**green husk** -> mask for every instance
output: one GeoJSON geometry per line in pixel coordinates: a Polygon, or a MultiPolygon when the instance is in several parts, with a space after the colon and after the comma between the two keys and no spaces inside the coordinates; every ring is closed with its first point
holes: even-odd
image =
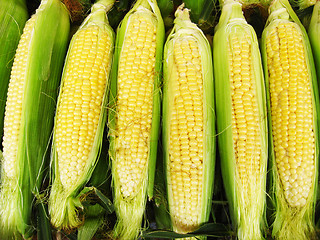
{"type": "MultiPolygon", "coordinates": [[[[3,132],[5,107],[7,92],[13,60],[15,53],[24,25],[28,18],[28,13],[25,0],[2,0],[0,3],[0,47],[0,77],[1,81],[0,94],[0,138],[2,143],[3,132]]],[[[2,150],[2,144],[0,147],[2,150]]]]}
{"type": "Polygon", "coordinates": [[[173,24],[173,20],[174,4],[174,0],[157,0],[157,3],[159,7],[164,23],[166,29],[172,28],[173,24]]]}
{"type": "MultiPolygon", "coordinates": [[[[183,0],[183,3],[186,5],[184,6],[190,10],[190,17],[193,23],[198,23],[199,20],[201,16],[202,11],[208,7],[207,0],[196,0],[198,1],[190,0],[183,0]]],[[[209,0],[210,2],[215,1],[213,0],[209,0]]]]}
{"type": "Polygon", "coordinates": [[[160,149],[157,158],[155,177],[154,191],[153,208],[157,229],[167,230],[171,229],[171,219],[169,214],[167,196],[167,192],[166,181],[164,177],[163,177],[165,173],[164,170],[164,161],[163,154],[161,148],[160,149]]]}
{"type": "MultiPolygon", "coordinates": [[[[235,2],[237,2],[241,4],[244,11],[250,10],[250,8],[260,6],[260,7],[264,7],[270,4],[271,3],[269,2],[273,0],[232,0],[235,2]]],[[[222,6],[227,3],[231,1],[229,0],[219,0],[220,6],[222,6]]]]}
{"type": "Polygon", "coordinates": [[[112,9],[108,13],[108,17],[111,28],[112,26],[115,30],[119,24],[129,10],[132,3],[131,0],[122,0],[120,1],[116,1],[112,9]]]}
{"type": "MultiPolygon", "coordinates": [[[[214,102],[213,79],[213,71],[211,47],[207,39],[201,30],[195,24],[190,21],[189,10],[182,5],[177,10],[175,14],[174,26],[166,41],[164,49],[164,56],[163,79],[164,83],[163,104],[163,140],[164,162],[164,170],[166,177],[166,184],[169,208],[169,212],[171,211],[171,207],[173,200],[169,167],[170,159],[169,153],[170,135],[170,127],[172,108],[174,101],[174,88],[175,80],[174,71],[171,70],[175,68],[174,61],[173,47],[176,40],[186,38],[191,38],[197,42],[201,57],[203,82],[203,105],[204,131],[203,135],[204,139],[203,143],[204,147],[203,152],[203,162],[202,197],[200,217],[201,224],[206,223],[209,219],[212,202],[212,198],[215,163],[215,121],[214,102]]],[[[173,231],[180,231],[175,224],[176,220],[171,216],[172,227],[173,231]]]]}
{"type": "Polygon", "coordinates": [[[318,0],[317,2],[314,6],[309,26],[308,30],[308,34],[311,45],[314,58],[315,65],[318,78],[318,83],[320,80],[320,41],[319,43],[320,35],[320,3],[318,0]]]}
{"type": "Polygon", "coordinates": [[[218,143],[221,162],[222,175],[226,193],[229,203],[232,221],[239,239],[263,239],[262,229],[264,229],[266,220],[265,214],[266,204],[266,196],[265,198],[266,186],[267,156],[268,147],[267,142],[267,130],[265,92],[264,80],[261,60],[258,41],[253,27],[248,24],[245,19],[242,12],[242,5],[235,1],[228,1],[223,4],[221,17],[216,29],[213,45],[215,82],[218,138],[218,143]],[[230,39],[235,35],[247,41],[251,49],[251,62],[254,74],[253,78],[259,114],[260,122],[259,120],[261,150],[260,165],[260,174],[258,178],[253,177],[247,186],[249,190],[245,192],[241,185],[237,169],[237,160],[235,154],[235,144],[233,140],[232,121],[232,108],[229,65],[229,53],[228,46],[230,39]]]}
{"type": "Polygon", "coordinates": [[[108,119],[110,132],[109,133],[110,144],[109,153],[110,159],[112,166],[112,173],[113,177],[112,181],[114,201],[117,217],[117,221],[114,230],[115,238],[128,240],[137,238],[141,229],[141,225],[146,204],[147,196],[151,199],[153,198],[153,190],[158,141],[160,118],[160,83],[162,60],[162,55],[164,39],[164,25],[160,11],[155,0],[137,0],[133,7],[126,15],[120,24],[117,30],[117,35],[112,74],[111,89],[109,101],[110,109],[108,119]],[[133,14],[141,14],[147,18],[151,18],[157,23],[156,30],[156,51],[155,72],[153,96],[153,104],[151,130],[151,134],[150,138],[147,168],[144,173],[145,176],[137,191],[136,195],[128,198],[123,197],[121,192],[118,177],[116,171],[115,162],[117,161],[115,141],[116,136],[117,90],[118,92],[117,83],[118,67],[120,62],[122,49],[127,31],[127,27],[133,14]]]}
{"type": "Polygon", "coordinates": [[[101,206],[98,204],[93,204],[95,205],[87,204],[89,205],[85,207],[87,208],[86,218],[83,225],[82,225],[78,228],[77,239],[78,240],[84,240],[93,239],[94,235],[96,234],[103,224],[104,223],[104,219],[105,209],[101,206]]]}
{"type": "Polygon", "coordinates": [[[214,26],[216,25],[217,18],[217,14],[219,11],[217,6],[217,2],[219,1],[213,0],[208,0],[204,3],[205,7],[202,10],[198,21],[198,25],[201,30],[205,33],[209,33],[213,35],[214,30],[214,26]]]}
{"type": "Polygon", "coordinates": [[[302,11],[311,6],[313,6],[319,1],[315,0],[291,0],[289,1],[292,6],[292,7],[296,8],[294,7],[298,8],[298,9],[297,13],[302,10],[302,11]]]}
{"type": "Polygon", "coordinates": [[[232,234],[233,232],[225,225],[218,223],[207,223],[202,225],[200,225],[202,226],[198,229],[192,232],[184,234],[171,231],[167,230],[147,230],[147,231],[143,233],[143,238],[146,239],[185,239],[183,240],[190,239],[197,239],[195,240],[203,239],[208,236],[213,238],[211,239],[231,239],[232,234]]]}
{"type": "MultiPolygon", "coordinates": [[[[33,27],[33,33],[28,46],[28,54],[25,56],[28,60],[24,70],[26,74],[22,105],[22,114],[19,132],[18,143],[18,151],[16,161],[16,167],[17,175],[15,179],[8,178],[2,168],[1,176],[0,209],[0,239],[7,239],[19,238],[20,234],[25,238],[30,237],[34,229],[31,222],[32,214],[32,210],[35,199],[39,197],[44,176],[46,173],[48,160],[50,139],[52,132],[53,121],[58,87],[69,34],[69,19],[68,14],[64,6],[57,0],[43,0],[35,14],[35,23],[33,27]]],[[[2,161],[7,157],[4,155],[2,161]]]]}
{"type": "Polygon", "coordinates": [[[216,3],[219,1],[215,0],[183,0],[182,2],[184,3],[186,8],[190,9],[190,15],[191,21],[197,25],[204,33],[213,33],[216,19],[216,15],[218,11],[216,8],[217,8],[216,3]]]}
{"type": "Polygon", "coordinates": [[[85,210],[84,212],[85,216],[84,223],[77,230],[77,240],[83,240],[92,239],[94,234],[98,240],[100,234],[105,234],[105,232],[110,230],[108,225],[105,220],[111,219],[108,215],[114,211],[113,205],[111,200],[111,173],[107,158],[108,150],[107,132],[107,128],[105,128],[102,147],[100,155],[96,166],[91,176],[90,180],[86,185],[90,187],[85,188],[89,191],[85,193],[84,201],[82,199],[82,204],[85,210]]]}
{"type": "MultiPolygon", "coordinates": [[[[80,217],[82,213],[83,207],[81,200],[82,195],[81,192],[85,184],[89,181],[97,163],[101,151],[103,138],[104,128],[107,116],[106,107],[108,96],[109,80],[109,69],[106,69],[107,77],[107,82],[102,100],[101,111],[96,133],[85,167],[83,175],[79,177],[76,184],[70,189],[66,189],[61,181],[59,168],[58,165],[58,155],[56,148],[55,133],[53,137],[52,156],[51,156],[53,172],[53,183],[49,200],[49,211],[51,218],[51,222],[56,228],[71,231],[82,223],[84,218],[80,217]]],[[[93,25],[107,32],[112,40],[109,55],[112,62],[113,45],[114,33],[108,22],[106,13],[113,6],[114,0],[99,0],[91,7],[91,13],[88,15],[71,40],[69,48],[65,62],[65,66],[63,71],[62,78],[63,80],[66,73],[66,69],[69,62],[69,55],[75,41],[77,40],[78,32],[93,25]]],[[[57,107],[59,109],[60,98],[62,94],[62,86],[60,89],[57,107]]],[[[61,86],[65,83],[62,79],[61,86]]]]}
{"type": "Polygon", "coordinates": [[[41,201],[36,205],[37,217],[37,239],[40,240],[53,240],[51,224],[50,223],[47,205],[45,202],[41,201]]]}
{"type": "Polygon", "coordinates": [[[314,157],[315,161],[314,166],[314,170],[313,185],[308,197],[307,202],[304,206],[300,208],[290,207],[285,198],[280,179],[278,175],[273,144],[271,114],[268,110],[269,126],[270,158],[270,171],[272,184],[270,190],[270,194],[273,206],[270,206],[274,212],[272,216],[273,222],[273,228],[272,235],[278,239],[283,239],[287,240],[292,239],[316,239],[314,225],[315,206],[317,191],[318,166],[319,150],[319,130],[318,126],[319,122],[319,104],[318,87],[313,59],[310,44],[305,30],[287,0],[274,0],[270,6],[269,9],[270,14],[262,35],[261,48],[265,73],[268,109],[270,109],[270,98],[266,46],[266,39],[272,28],[276,27],[278,23],[285,22],[294,22],[300,30],[304,40],[307,64],[311,78],[310,82],[312,94],[313,118],[315,141],[314,157]]]}

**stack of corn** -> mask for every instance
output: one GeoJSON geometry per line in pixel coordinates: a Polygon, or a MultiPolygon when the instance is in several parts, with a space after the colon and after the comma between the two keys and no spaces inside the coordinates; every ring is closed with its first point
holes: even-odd
{"type": "Polygon", "coordinates": [[[216,101],[218,141],[222,173],[225,189],[229,203],[231,215],[239,239],[262,239],[262,231],[265,226],[266,190],[267,155],[267,123],[264,81],[261,59],[257,37],[253,27],[246,22],[242,12],[242,4],[232,1],[223,1],[221,16],[215,32],[213,45],[216,101]]]}
{"type": "Polygon", "coordinates": [[[26,23],[14,59],[10,79],[5,111],[3,146],[3,155],[1,173],[0,202],[0,239],[18,238],[21,233],[27,239],[34,229],[31,225],[32,209],[35,197],[39,197],[44,174],[47,167],[50,139],[52,132],[53,122],[57,93],[67,45],[69,32],[69,18],[68,13],[62,3],[58,0],[43,0],[36,12],[26,23]]]}
{"type": "Polygon", "coordinates": [[[52,155],[52,162],[54,167],[53,174],[53,184],[51,190],[49,201],[49,211],[53,226],[59,229],[70,230],[75,228],[82,223],[81,212],[77,211],[83,208],[78,196],[84,186],[88,181],[95,167],[101,148],[103,133],[107,115],[106,107],[109,85],[109,78],[111,66],[114,42],[114,33],[108,22],[106,12],[111,9],[115,0],[100,0],[93,5],[90,13],[73,36],[71,41],[69,47],[62,76],[61,86],[57,104],[57,108],[54,125],[52,155]]]}
{"type": "Polygon", "coordinates": [[[118,27],[111,86],[110,101],[109,121],[110,135],[110,157],[112,165],[114,204],[117,216],[117,221],[115,229],[115,237],[119,239],[136,239],[139,233],[146,204],[147,195],[152,199],[155,166],[160,116],[160,78],[161,62],[164,38],[164,25],[156,0],[138,0],[124,18],[118,27]]]}
{"type": "MultiPolygon", "coordinates": [[[[168,208],[172,230],[177,233],[190,233],[209,221],[214,183],[216,136],[218,140],[223,181],[234,228],[238,239],[263,239],[267,231],[266,220],[267,196],[266,192],[268,152],[270,173],[270,198],[274,212],[271,218],[272,236],[276,239],[316,239],[314,221],[317,186],[319,149],[319,96],[316,69],[320,69],[320,3],[309,0],[299,0],[299,7],[303,9],[315,5],[308,30],[310,43],[306,32],[287,0],[273,0],[269,7],[269,17],[261,37],[261,56],[255,29],[247,23],[243,13],[244,6],[255,0],[220,0],[221,14],[213,37],[213,53],[207,37],[190,19],[189,10],[182,5],[177,8],[172,29],[166,40],[163,20],[156,0],[137,0],[118,27],[116,38],[106,16],[116,0],[98,0],[72,38],[65,58],[69,33],[69,14],[61,0],[42,0],[36,12],[26,23],[14,57],[15,49],[27,16],[26,4],[21,0],[0,0],[0,34],[0,64],[0,77],[3,85],[0,91],[0,128],[4,130],[0,190],[0,239],[30,238],[34,230],[32,219],[36,200],[41,198],[42,186],[51,155],[52,183],[48,205],[50,221],[55,229],[69,232],[80,228],[87,214],[81,201],[84,188],[91,178],[101,153],[104,129],[107,125],[109,132],[109,157],[112,168],[113,199],[117,217],[112,238],[125,240],[138,239],[143,228],[147,200],[153,198],[154,179],[159,137],[161,105],[161,80],[163,76],[162,127],[164,163],[168,208]],[[1,102],[5,103],[4,128],[1,124],[1,102]],[[6,83],[13,62],[8,89],[6,83]],[[313,61],[311,46],[315,57],[313,61]],[[217,134],[215,128],[217,118],[217,134]]],[[[212,0],[186,1],[195,11],[193,16],[199,19],[200,12],[208,12],[201,4],[212,0]]],[[[173,8],[174,2],[160,2],[173,8]]]]}
{"type": "Polygon", "coordinates": [[[164,50],[164,59],[163,76],[164,84],[163,107],[163,142],[168,201],[173,230],[180,233],[186,233],[197,229],[202,224],[207,222],[210,214],[215,162],[215,128],[213,78],[213,69],[211,49],[208,41],[200,29],[189,19],[189,10],[180,5],[175,14],[174,26],[167,40],[164,50]]]}
{"type": "Polygon", "coordinates": [[[314,223],[315,205],[317,185],[319,148],[318,143],[319,131],[318,127],[319,101],[317,81],[313,59],[307,35],[302,25],[287,0],[274,0],[269,7],[270,14],[263,32],[261,45],[268,97],[270,138],[271,148],[270,165],[273,183],[271,192],[275,210],[272,235],[278,239],[312,239],[315,235],[314,223]]]}

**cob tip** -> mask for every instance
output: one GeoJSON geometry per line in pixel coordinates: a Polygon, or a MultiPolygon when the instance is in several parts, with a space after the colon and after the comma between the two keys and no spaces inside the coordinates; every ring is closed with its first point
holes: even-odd
{"type": "Polygon", "coordinates": [[[71,195],[66,193],[63,189],[63,187],[59,180],[53,184],[57,186],[52,187],[49,201],[49,213],[51,218],[51,222],[53,226],[57,227],[58,229],[62,229],[68,231],[68,232],[81,225],[82,221],[83,222],[79,215],[78,209],[82,209],[82,205],[78,198],[75,198],[71,195]]]}

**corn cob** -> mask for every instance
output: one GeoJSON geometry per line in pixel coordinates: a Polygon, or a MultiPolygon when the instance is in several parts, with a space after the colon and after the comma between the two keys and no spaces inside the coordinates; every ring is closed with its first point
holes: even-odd
{"type": "Polygon", "coordinates": [[[318,120],[319,108],[318,90],[313,59],[309,42],[305,31],[287,0],[274,0],[269,8],[270,14],[262,36],[262,52],[268,98],[270,139],[271,145],[271,169],[273,176],[272,194],[275,207],[275,215],[272,234],[278,239],[313,239],[314,235],[314,217],[319,149],[318,144],[318,120]]]}
{"type": "Polygon", "coordinates": [[[0,138],[2,141],[3,133],[3,125],[5,108],[7,92],[14,55],[24,26],[28,18],[28,14],[25,0],[2,0],[0,3],[0,34],[0,76],[1,81],[0,94],[0,138]]]}
{"type": "Polygon", "coordinates": [[[43,178],[45,173],[48,156],[49,143],[52,131],[55,102],[69,34],[69,20],[68,13],[59,0],[43,0],[36,12],[26,23],[15,56],[10,79],[4,120],[3,154],[1,174],[0,201],[0,239],[6,239],[17,238],[20,232],[25,238],[29,237],[34,229],[31,225],[31,213],[34,197],[39,197],[43,178]]]}
{"type": "Polygon", "coordinates": [[[164,50],[164,65],[163,69],[164,79],[163,112],[163,141],[168,201],[173,230],[180,233],[186,233],[195,230],[202,224],[208,221],[211,206],[214,170],[215,146],[214,109],[213,74],[211,48],[206,38],[200,29],[190,21],[189,10],[180,5],[175,14],[174,27],[167,39],[164,50]]]}
{"type": "Polygon", "coordinates": [[[113,190],[115,210],[117,215],[117,221],[114,231],[115,237],[119,239],[134,239],[138,237],[148,194],[151,199],[153,195],[153,187],[160,115],[160,78],[161,62],[164,39],[164,25],[156,0],[138,0],[133,7],[126,15],[118,27],[111,86],[111,92],[109,104],[112,109],[109,113],[110,158],[112,162],[113,190]]]}
{"type": "Polygon", "coordinates": [[[221,158],[221,166],[225,189],[229,202],[232,219],[237,232],[238,239],[262,239],[261,229],[265,226],[265,203],[267,159],[267,130],[265,92],[262,65],[257,37],[254,30],[246,21],[242,12],[242,4],[234,1],[224,1],[220,20],[216,28],[213,45],[215,82],[215,88],[219,153],[221,158]]]}
{"type": "Polygon", "coordinates": [[[100,0],[93,5],[89,14],[72,38],[69,47],[62,76],[61,86],[59,94],[54,126],[52,154],[52,160],[54,164],[54,178],[49,201],[49,209],[52,225],[59,229],[72,230],[83,222],[77,209],[82,209],[83,207],[79,199],[79,193],[90,178],[98,159],[101,148],[103,132],[106,120],[106,109],[107,95],[109,87],[109,78],[112,59],[114,40],[114,33],[108,22],[106,12],[110,10],[115,0],[100,0]]]}

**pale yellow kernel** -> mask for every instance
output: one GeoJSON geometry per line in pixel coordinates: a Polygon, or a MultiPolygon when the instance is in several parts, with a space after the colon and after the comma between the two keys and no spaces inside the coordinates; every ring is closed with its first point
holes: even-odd
{"type": "MultiPolygon", "coordinates": [[[[310,81],[305,60],[304,48],[302,44],[303,40],[301,33],[296,28],[294,23],[280,23],[278,28],[271,32],[271,37],[267,38],[268,65],[270,73],[274,72],[273,74],[269,74],[270,82],[275,82],[275,85],[270,84],[272,118],[274,140],[276,160],[278,164],[278,171],[281,178],[281,182],[284,187],[286,199],[291,206],[298,207],[305,203],[311,189],[312,181],[308,183],[303,182],[300,168],[304,165],[304,169],[311,168],[314,164],[314,156],[305,154],[301,147],[304,146],[310,151],[314,150],[314,139],[312,125],[312,115],[306,114],[306,109],[311,109],[312,104],[310,86],[310,81]],[[301,145],[298,141],[305,137],[308,139],[305,143],[313,143],[301,145]],[[305,190],[298,190],[297,186],[301,186],[305,185],[305,190]],[[273,50],[281,52],[279,54],[270,54],[273,50]],[[303,124],[298,118],[305,119],[303,124]],[[279,166],[282,161],[284,161],[283,167],[279,166]],[[298,69],[293,66],[299,66],[299,72],[295,69],[298,69]],[[295,93],[298,93],[296,98],[295,93]]],[[[310,180],[314,172],[311,171],[310,180]]]]}
{"type": "MultiPolygon", "coordinates": [[[[202,91],[202,76],[200,72],[200,77],[195,77],[201,68],[197,67],[191,67],[201,63],[201,59],[193,58],[199,55],[196,42],[192,39],[180,39],[175,42],[173,50],[176,67],[181,74],[177,80],[179,87],[174,90],[173,94],[176,100],[171,114],[171,120],[178,119],[179,123],[177,130],[173,131],[172,129],[174,122],[172,121],[170,125],[170,131],[169,152],[169,156],[175,156],[184,163],[178,171],[181,171],[177,181],[171,181],[171,185],[176,184],[179,186],[172,186],[171,190],[174,198],[179,200],[174,201],[171,208],[173,216],[176,216],[176,227],[180,231],[184,231],[192,226],[196,226],[200,221],[199,212],[200,203],[197,198],[201,198],[201,189],[202,185],[201,181],[191,181],[191,179],[197,179],[202,170],[203,138],[203,105],[201,96],[203,95],[202,91]],[[179,134],[179,146],[175,146],[177,142],[173,136],[179,134]],[[200,138],[198,140],[198,132],[201,132],[200,138]],[[192,200],[195,204],[189,204],[192,200]]],[[[173,179],[176,167],[170,169],[170,175],[173,179]]]]}

